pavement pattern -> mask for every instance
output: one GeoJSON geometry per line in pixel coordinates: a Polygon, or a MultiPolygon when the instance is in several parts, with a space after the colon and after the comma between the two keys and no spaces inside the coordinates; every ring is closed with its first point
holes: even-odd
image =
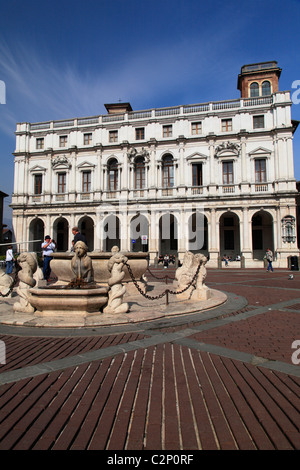
{"type": "MultiPolygon", "coordinates": [[[[210,269],[205,283],[210,287],[226,293],[229,297],[225,304],[205,312],[141,323],[98,328],[56,329],[31,328],[0,325],[0,339],[5,346],[6,360],[0,367],[0,450],[92,450],[124,451],[262,450],[300,450],[300,272],[294,272],[294,279],[289,279],[290,272],[276,269],[272,274],[262,270],[210,269]],[[298,339],[298,347],[293,346],[298,339]]],[[[12,308],[12,300],[2,299],[2,307],[12,308]]],[[[149,275],[149,282],[155,286],[159,281],[149,275]]],[[[154,271],[157,276],[165,273],[161,267],[154,271]]],[[[168,275],[174,275],[174,268],[168,268],[168,275]]]]}

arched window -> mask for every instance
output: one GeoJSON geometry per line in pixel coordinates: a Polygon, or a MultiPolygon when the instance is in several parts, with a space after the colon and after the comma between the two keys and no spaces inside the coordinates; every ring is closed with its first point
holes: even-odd
{"type": "Polygon", "coordinates": [[[269,81],[264,81],[262,84],[262,96],[270,95],[271,93],[271,85],[269,81]]]}
{"type": "Polygon", "coordinates": [[[259,95],[259,86],[257,82],[253,82],[252,84],[251,82],[250,89],[250,96],[253,97],[258,97],[259,95]]]}
{"type": "Polygon", "coordinates": [[[173,158],[171,155],[167,155],[163,157],[162,162],[162,186],[165,188],[169,188],[174,186],[174,169],[173,158]]]}
{"type": "Polygon", "coordinates": [[[118,163],[116,159],[111,159],[108,164],[108,190],[111,191],[116,191],[118,188],[118,163]]]}
{"type": "Polygon", "coordinates": [[[144,157],[138,157],[135,161],[135,189],[140,190],[144,189],[145,187],[145,164],[144,157]]]}

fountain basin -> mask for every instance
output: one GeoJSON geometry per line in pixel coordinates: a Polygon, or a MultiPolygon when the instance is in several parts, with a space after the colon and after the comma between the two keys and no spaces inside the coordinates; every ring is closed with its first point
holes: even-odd
{"type": "MultiPolygon", "coordinates": [[[[68,282],[75,276],[71,269],[71,260],[74,255],[72,252],[57,252],[53,254],[53,258],[50,264],[52,273],[58,278],[58,283],[63,282],[68,282]]],[[[92,264],[94,273],[94,282],[102,284],[107,284],[108,280],[111,276],[111,275],[107,267],[108,262],[112,255],[112,252],[89,252],[88,255],[92,260],[92,264]]],[[[148,264],[148,252],[139,252],[135,253],[131,252],[122,252],[128,259],[128,263],[132,271],[134,278],[139,281],[147,270],[148,264]]],[[[132,280],[126,266],[124,266],[125,277],[122,282],[128,282],[132,280]]]]}
{"type": "Polygon", "coordinates": [[[29,300],[32,306],[36,308],[35,315],[46,316],[60,316],[62,315],[66,317],[69,315],[76,316],[84,316],[97,315],[101,314],[100,309],[108,302],[108,294],[109,286],[74,289],[67,289],[63,286],[59,286],[55,288],[33,288],[29,289],[29,300]]]}

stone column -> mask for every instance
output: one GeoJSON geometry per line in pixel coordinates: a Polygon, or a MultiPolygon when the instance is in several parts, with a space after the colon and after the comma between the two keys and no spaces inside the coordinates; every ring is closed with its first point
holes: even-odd
{"type": "Polygon", "coordinates": [[[208,218],[208,237],[209,235],[208,243],[210,260],[209,261],[209,266],[213,267],[217,267],[218,265],[219,247],[219,222],[217,225],[217,220],[216,222],[217,217],[215,208],[211,208],[210,212],[211,210],[210,221],[208,218]]]}
{"type": "Polygon", "coordinates": [[[252,229],[251,220],[249,220],[249,208],[247,207],[243,207],[243,216],[242,231],[240,234],[241,239],[243,242],[241,245],[241,256],[244,256],[245,260],[249,259],[248,260],[253,258],[252,249],[252,229]]]}

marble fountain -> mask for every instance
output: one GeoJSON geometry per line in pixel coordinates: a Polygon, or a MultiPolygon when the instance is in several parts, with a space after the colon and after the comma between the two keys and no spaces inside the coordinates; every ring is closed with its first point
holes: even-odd
{"type": "Polygon", "coordinates": [[[51,269],[57,280],[48,286],[44,280],[41,269],[38,265],[35,253],[26,252],[20,254],[18,261],[20,268],[18,274],[19,282],[16,290],[17,298],[6,301],[12,306],[12,312],[0,308],[0,323],[21,326],[52,327],[75,327],[107,326],[130,323],[136,323],[178,315],[184,315],[213,308],[225,302],[228,298],[224,293],[208,288],[205,284],[207,259],[203,255],[186,252],[182,266],[176,270],[174,283],[170,290],[173,299],[166,305],[164,301],[156,299],[155,293],[161,292],[163,296],[166,288],[162,281],[154,283],[153,297],[145,295],[148,287],[145,275],[148,267],[148,253],[119,252],[118,247],[113,247],[111,252],[88,252],[87,246],[81,241],[76,243],[74,252],[54,253],[51,262],[51,269]]]}

